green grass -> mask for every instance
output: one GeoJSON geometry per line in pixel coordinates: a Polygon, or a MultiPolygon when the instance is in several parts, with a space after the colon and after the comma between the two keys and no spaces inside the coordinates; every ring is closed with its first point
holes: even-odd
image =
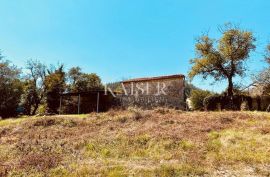
{"type": "Polygon", "coordinates": [[[260,134],[262,133],[255,132],[245,131],[247,130],[239,131],[233,130],[229,130],[224,132],[223,136],[221,137],[221,141],[223,145],[222,151],[222,155],[229,161],[240,161],[248,163],[269,163],[270,161],[270,155],[269,151],[270,143],[270,136],[269,134],[265,135],[260,134]]]}
{"type": "MultiPolygon", "coordinates": [[[[22,117],[15,118],[11,118],[0,120],[0,127],[2,126],[6,126],[10,125],[19,124],[23,122],[28,121],[39,118],[41,118],[44,116],[20,116],[22,117]]],[[[77,114],[73,115],[56,115],[52,117],[56,117],[73,118],[78,118],[83,119],[89,117],[89,114],[77,114]]]]}
{"type": "Polygon", "coordinates": [[[19,118],[12,118],[1,120],[0,121],[0,127],[3,126],[1,127],[15,124],[19,124],[30,119],[33,119],[33,117],[24,117],[26,116],[19,118]]]}

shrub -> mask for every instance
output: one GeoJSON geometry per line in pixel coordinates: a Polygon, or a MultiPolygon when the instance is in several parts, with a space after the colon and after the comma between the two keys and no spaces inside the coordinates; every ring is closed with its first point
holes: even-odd
{"type": "Polygon", "coordinates": [[[213,95],[211,95],[206,97],[203,102],[203,103],[205,110],[217,110],[219,104],[220,107],[222,107],[221,102],[221,96],[217,94],[213,95]]]}
{"type": "Polygon", "coordinates": [[[46,110],[47,108],[46,104],[42,104],[38,107],[37,112],[37,114],[40,115],[45,115],[46,114],[46,110]]]}
{"type": "Polygon", "coordinates": [[[116,120],[120,122],[120,123],[124,123],[127,122],[128,118],[127,116],[117,116],[116,120]]]}
{"type": "Polygon", "coordinates": [[[136,121],[137,121],[143,118],[142,110],[138,108],[134,107],[129,107],[128,110],[131,114],[130,115],[131,119],[135,120],[136,121]]]}
{"type": "Polygon", "coordinates": [[[252,108],[252,99],[250,96],[242,95],[235,95],[231,98],[225,95],[220,95],[217,94],[206,97],[204,100],[204,103],[203,103],[205,110],[211,111],[219,109],[224,110],[247,110],[250,108],[252,108]]]}
{"type": "Polygon", "coordinates": [[[210,95],[211,95],[211,92],[203,90],[192,90],[190,99],[191,101],[191,105],[193,110],[203,110],[204,106],[203,103],[204,99],[210,95]]]}
{"type": "Polygon", "coordinates": [[[194,148],[194,144],[190,141],[186,140],[182,140],[182,142],[181,140],[179,144],[181,148],[185,151],[189,150],[193,148],[194,148]]]}

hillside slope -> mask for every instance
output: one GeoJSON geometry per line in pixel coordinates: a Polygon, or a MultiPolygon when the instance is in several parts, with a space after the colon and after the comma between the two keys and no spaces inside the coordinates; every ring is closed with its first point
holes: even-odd
{"type": "Polygon", "coordinates": [[[232,176],[270,176],[270,114],[257,112],[184,112],[172,110],[160,109],[149,111],[144,111],[133,109],[126,111],[111,111],[104,113],[87,115],[34,117],[4,120],[0,121],[0,176],[99,176],[232,176]]]}

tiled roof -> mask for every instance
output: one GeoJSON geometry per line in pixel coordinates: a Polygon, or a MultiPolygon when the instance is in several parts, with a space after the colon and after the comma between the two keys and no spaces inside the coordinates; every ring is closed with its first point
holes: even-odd
{"type": "Polygon", "coordinates": [[[175,75],[171,75],[163,76],[153,77],[137,78],[124,81],[122,81],[122,83],[137,82],[145,81],[160,80],[166,79],[179,78],[184,78],[185,76],[181,74],[177,74],[175,75]]]}

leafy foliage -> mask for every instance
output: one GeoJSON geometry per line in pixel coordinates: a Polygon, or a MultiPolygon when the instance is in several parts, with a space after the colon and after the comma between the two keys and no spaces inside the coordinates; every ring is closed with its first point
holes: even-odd
{"type": "Polygon", "coordinates": [[[115,82],[107,83],[107,88],[109,88],[113,91],[115,92],[122,93],[123,91],[122,84],[121,86],[121,81],[117,81],[119,82],[115,82]]]}
{"type": "Polygon", "coordinates": [[[84,73],[82,72],[80,67],[74,67],[70,69],[68,73],[68,79],[70,82],[69,89],[74,92],[88,92],[88,91],[101,89],[103,88],[100,77],[97,74],[93,73],[87,74],[89,73],[84,73]]]}
{"type": "Polygon", "coordinates": [[[203,90],[200,90],[196,89],[198,90],[192,90],[191,93],[191,98],[190,96],[192,108],[195,110],[203,110],[204,106],[203,104],[204,100],[207,96],[211,95],[211,92],[203,90]]]}
{"type": "Polygon", "coordinates": [[[26,77],[25,81],[24,92],[22,100],[22,104],[25,110],[25,114],[30,115],[35,115],[38,108],[44,101],[46,89],[45,84],[45,78],[47,74],[46,69],[47,67],[39,61],[37,60],[29,60],[28,59],[26,68],[29,72],[26,77]]]}
{"type": "Polygon", "coordinates": [[[46,92],[47,102],[47,111],[50,113],[57,113],[58,111],[60,98],[60,94],[64,92],[66,87],[65,78],[64,65],[60,65],[58,68],[53,71],[48,71],[48,76],[46,76],[45,81],[46,92]]]}
{"type": "Polygon", "coordinates": [[[75,86],[78,80],[82,74],[81,69],[80,67],[73,67],[69,69],[68,74],[68,80],[70,83],[70,90],[76,90],[75,86]]]}
{"type": "Polygon", "coordinates": [[[250,96],[242,95],[235,95],[231,98],[224,95],[214,94],[216,95],[211,95],[205,98],[203,103],[205,108],[205,110],[211,111],[212,110],[241,110],[241,107],[243,103],[247,104],[246,107],[246,109],[248,109],[252,108],[252,99],[250,96]]]}
{"type": "Polygon", "coordinates": [[[22,96],[22,105],[24,109],[24,114],[29,115],[34,115],[35,113],[36,108],[34,111],[33,109],[34,105],[35,107],[39,105],[40,102],[39,101],[38,93],[36,87],[33,82],[34,81],[28,80],[27,79],[24,83],[24,92],[22,96]]]}
{"type": "Polygon", "coordinates": [[[221,29],[222,37],[218,40],[211,39],[208,35],[204,35],[199,38],[195,47],[196,52],[198,57],[190,60],[190,63],[193,65],[191,71],[189,72],[189,76],[192,80],[196,75],[201,75],[205,80],[208,76],[212,76],[215,80],[219,80],[228,79],[228,95],[231,96],[233,95],[233,77],[238,75],[243,76],[246,69],[244,65],[244,61],[249,58],[249,53],[255,49],[255,44],[254,46],[255,39],[252,33],[253,32],[242,30],[229,24],[230,25],[225,25],[225,28],[221,29]]]}
{"type": "Polygon", "coordinates": [[[78,80],[75,85],[75,90],[79,92],[85,92],[93,90],[97,90],[102,88],[101,80],[97,74],[93,73],[89,74],[83,73],[78,80]]]}
{"type": "Polygon", "coordinates": [[[6,117],[15,116],[17,113],[17,109],[20,101],[20,97],[23,91],[22,84],[20,80],[20,70],[15,67],[14,65],[10,65],[10,63],[9,62],[2,59],[1,54],[0,57],[0,96],[1,94],[0,101],[0,116],[5,118],[6,117]]]}
{"type": "Polygon", "coordinates": [[[190,97],[193,90],[202,90],[192,84],[187,82],[185,84],[185,92],[184,90],[186,98],[189,98],[190,97]]]}

